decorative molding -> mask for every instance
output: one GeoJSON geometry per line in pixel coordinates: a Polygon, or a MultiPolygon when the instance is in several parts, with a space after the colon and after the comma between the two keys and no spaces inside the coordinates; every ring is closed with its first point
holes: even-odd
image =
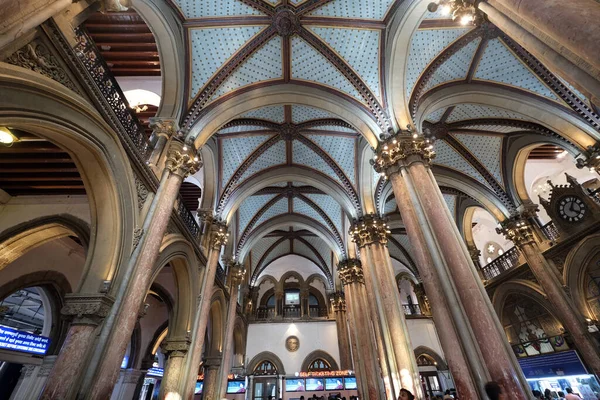
{"type": "Polygon", "coordinates": [[[343,292],[337,291],[331,297],[331,301],[334,313],[341,312],[345,312],[346,310],[346,303],[345,296],[343,292]]]}
{"type": "Polygon", "coordinates": [[[160,346],[163,353],[169,358],[184,357],[189,350],[191,342],[189,338],[185,338],[181,339],[168,339],[162,342],[160,346]]]}
{"type": "Polygon", "coordinates": [[[67,294],[65,297],[65,304],[61,310],[61,315],[69,319],[72,319],[72,324],[81,325],[91,325],[96,326],[108,315],[114,302],[113,298],[105,294],[91,295],[67,294]]]}
{"type": "Polygon", "coordinates": [[[522,213],[517,213],[501,223],[501,227],[496,229],[497,233],[505,236],[507,240],[511,240],[518,249],[527,244],[535,243],[535,238],[533,233],[533,229],[528,219],[535,216],[535,211],[530,210],[522,213]]]}
{"type": "Polygon", "coordinates": [[[157,137],[161,136],[167,139],[174,137],[177,133],[177,121],[171,118],[153,117],[149,117],[149,127],[153,129],[153,135],[157,136],[157,137]]]}
{"type": "Polygon", "coordinates": [[[29,43],[8,57],[5,62],[33,71],[52,79],[75,92],[81,95],[81,93],[71,79],[69,75],[64,69],[48,47],[42,40],[38,38],[29,43]]]}
{"type": "Polygon", "coordinates": [[[143,181],[136,175],[138,174],[134,174],[134,179],[136,188],[138,203],[138,209],[141,211],[143,207],[144,206],[149,194],[149,191],[147,187],[143,181]]]}
{"type": "Polygon", "coordinates": [[[383,245],[387,244],[389,235],[391,232],[388,225],[384,220],[373,214],[371,214],[354,221],[350,228],[349,233],[353,242],[357,244],[361,248],[373,244],[379,244],[383,245]]]}
{"type": "Polygon", "coordinates": [[[227,225],[221,221],[213,221],[211,228],[211,233],[210,242],[213,249],[218,250],[227,243],[230,235],[228,231],[227,225]]]}
{"type": "Polygon", "coordinates": [[[344,286],[346,286],[354,283],[365,284],[364,275],[361,262],[355,258],[352,258],[340,261],[338,265],[338,274],[341,281],[344,286]]]}
{"type": "Polygon", "coordinates": [[[428,167],[435,156],[432,145],[429,139],[425,139],[416,133],[409,131],[400,131],[392,135],[386,135],[379,144],[376,150],[376,154],[371,162],[376,172],[383,174],[384,178],[396,173],[402,168],[409,165],[414,162],[421,162],[428,167]]]}
{"type": "Polygon", "coordinates": [[[136,228],[134,231],[133,240],[133,249],[137,248],[138,245],[144,233],[144,229],[140,228],[136,228]]]}
{"type": "Polygon", "coordinates": [[[192,156],[188,150],[187,152],[186,146],[177,141],[172,142],[167,155],[165,166],[170,172],[183,178],[194,174],[202,167],[202,163],[197,156],[192,156]]]}

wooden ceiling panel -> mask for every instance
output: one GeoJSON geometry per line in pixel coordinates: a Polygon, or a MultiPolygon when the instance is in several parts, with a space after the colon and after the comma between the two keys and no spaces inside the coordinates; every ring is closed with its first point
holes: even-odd
{"type": "Polygon", "coordinates": [[[551,144],[546,144],[532,150],[529,155],[528,159],[537,160],[550,160],[557,159],[561,153],[563,153],[564,149],[558,146],[551,144]]]}

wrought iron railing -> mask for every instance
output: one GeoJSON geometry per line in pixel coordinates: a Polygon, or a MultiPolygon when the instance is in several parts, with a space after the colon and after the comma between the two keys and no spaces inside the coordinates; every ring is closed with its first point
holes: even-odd
{"type": "Polygon", "coordinates": [[[506,271],[511,269],[519,265],[519,253],[516,247],[513,247],[497,258],[482,268],[483,273],[485,280],[490,280],[506,271]]]}
{"type": "Polygon", "coordinates": [[[552,241],[556,241],[560,238],[560,234],[558,230],[552,221],[550,221],[545,225],[541,228],[543,232],[547,239],[552,241]]]}
{"type": "Polygon", "coordinates": [[[183,205],[183,200],[180,196],[179,203],[177,208],[177,212],[183,221],[186,227],[195,239],[199,241],[201,234],[201,229],[192,213],[183,205]]]}
{"type": "Polygon", "coordinates": [[[216,274],[216,278],[220,280],[223,283],[225,283],[226,275],[224,268],[220,264],[217,265],[216,274]]]}
{"type": "Polygon", "coordinates": [[[403,304],[403,308],[405,315],[422,315],[420,308],[418,304],[403,304]]]}
{"type": "Polygon", "coordinates": [[[90,36],[82,28],[78,27],[75,31],[78,42],[75,48],[77,56],[84,66],[92,79],[124,130],[128,138],[132,143],[135,149],[143,160],[147,160],[151,151],[151,147],[149,142],[145,135],[143,126],[129,105],[120,87],[90,36]]]}

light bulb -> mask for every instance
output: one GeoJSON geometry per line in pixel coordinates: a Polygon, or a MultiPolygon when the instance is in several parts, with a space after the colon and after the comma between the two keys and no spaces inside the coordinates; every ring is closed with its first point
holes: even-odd
{"type": "Polygon", "coordinates": [[[451,7],[448,5],[446,4],[442,6],[440,10],[442,15],[445,16],[446,16],[450,15],[451,11],[451,7]]]}
{"type": "Polygon", "coordinates": [[[182,149],[183,151],[187,151],[188,149],[187,145],[184,145],[182,149]]]}
{"type": "Polygon", "coordinates": [[[460,20],[460,24],[463,25],[467,25],[473,21],[473,16],[469,14],[470,15],[463,15],[460,20]]]}
{"type": "Polygon", "coordinates": [[[0,127],[0,143],[5,144],[10,144],[14,142],[15,138],[8,128],[4,127],[0,127]]]}

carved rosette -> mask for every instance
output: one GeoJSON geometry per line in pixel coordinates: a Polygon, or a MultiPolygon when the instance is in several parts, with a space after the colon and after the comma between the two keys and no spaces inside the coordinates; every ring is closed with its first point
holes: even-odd
{"type": "Polygon", "coordinates": [[[300,23],[297,15],[290,9],[284,6],[279,8],[273,19],[273,26],[279,35],[285,37],[291,36],[293,34],[299,32],[300,28],[300,23]]]}
{"type": "Polygon", "coordinates": [[[168,139],[175,136],[177,132],[176,120],[157,117],[150,117],[149,120],[149,125],[153,130],[153,135],[160,136],[164,137],[168,139]]]}
{"type": "Polygon", "coordinates": [[[163,341],[160,346],[163,353],[167,355],[168,358],[175,357],[184,357],[189,350],[190,346],[190,341],[187,337],[182,339],[171,339],[163,341]]]}
{"type": "Polygon", "coordinates": [[[338,273],[341,281],[344,286],[356,283],[364,284],[364,276],[361,262],[357,259],[352,258],[345,260],[341,261],[338,265],[338,273]]]}
{"type": "Polygon", "coordinates": [[[168,152],[165,166],[170,172],[183,178],[184,178],[197,172],[202,166],[202,164],[197,156],[193,155],[186,146],[177,141],[172,142],[168,152]]]}
{"type": "Polygon", "coordinates": [[[388,236],[391,232],[388,226],[384,220],[375,215],[369,215],[357,220],[356,219],[350,228],[349,233],[353,242],[357,244],[360,248],[372,244],[386,244],[388,240],[388,236]]]}
{"type": "Polygon", "coordinates": [[[210,241],[213,248],[218,250],[227,243],[230,234],[227,229],[227,225],[221,221],[214,221],[211,227],[211,239],[210,241]]]}
{"type": "Polygon", "coordinates": [[[529,243],[535,242],[535,239],[532,228],[530,224],[523,214],[519,214],[501,222],[501,227],[496,229],[498,234],[502,234],[509,240],[513,242],[515,246],[520,247],[529,243]]]}
{"type": "Polygon", "coordinates": [[[345,312],[346,310],[346,305],[345,296],[343,292],[336,292],[331,296],[331,301],[334,313],[335,312],[345,312]]]}
{"type": "Polygon", "coordinates": [[[376,171],[386,178],[397,172],[403,167],[407,166],[414,162],[421,162],[428,166],[435,157],[435,153],[431,141],[409,131],[402,131],[388,137],[380,143],[376,151],[372,164],[376,171]]]}
{"type": "Polygon", "coordinates": [[[88,296],[82,295],[66,295],[65,304],[61,310],[61,314],[62,316],[72,320],[71,324],[82,325],[98,325],[109,313],[114,302],[114,299],[106,295],[92,295],[88,296]]]}

